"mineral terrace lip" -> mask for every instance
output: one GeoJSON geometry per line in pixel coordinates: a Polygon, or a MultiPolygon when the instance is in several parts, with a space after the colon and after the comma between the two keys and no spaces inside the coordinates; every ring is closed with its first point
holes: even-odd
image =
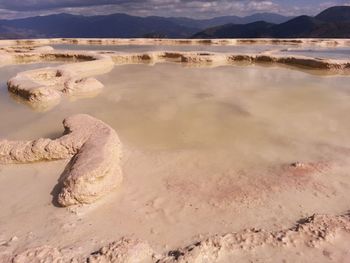
{"type": "Polygon", "coordinates": [[[308,256],[313,263],[326,260],[347,261],[350,229],[349,205],[350,125],[347,120],[347,113],[350,109],[348,84],[350,59],[315,58],[313,53],[301,56],[283,52],[284,47],[306,50],[348,48],[350,41],[345,39],[314,40],[310,39],[281,40],[275,39],[239,40],[97,39],[44,39],[0,41],[1,69],[0,115],[0,262],[32,262],[36,260],[90,262],[227,262],[246,258],[269,261],[272,256],[278,261],[287,258],[297,261],[308,256]],[[54,45],[86,45],[86,50],[57,50],[54,45]],[[239,53],[219,52],[221,47],[240,47],[239,53]],[[204,46],[218,48],[214,51],[198,50],[204,46]],[[186,50],[171,50],[167,47],[186,47],[186,50]],[[134,52],[140,44],[145,51],[134,52]],[[109,47],[125,47],[122,52],[109,47]],[[60,124],[64,120],[63,134],[60,124]]]}

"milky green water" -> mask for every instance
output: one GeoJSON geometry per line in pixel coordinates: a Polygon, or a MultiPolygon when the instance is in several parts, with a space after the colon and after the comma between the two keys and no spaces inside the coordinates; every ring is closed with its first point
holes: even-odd
{"type": "Polygon", "coordinates": [[[18,71],[41,66],[34,65],[9,66],[0,69],[1,78],[0,109],[1,115],[0,136],[15,139],[24,139],[59,136],[62,131],[61,121],[66,117],[76,113],[88,113],[108,123],[116,130],[124,144],[140,149],[157,150],[199,149],[205,152],[224,150],[240,161],[291,161],[302,158],[311,159],[323,158],[327,153],[320,150],[319,146],[350,147],[350,106],[349,99],[350,93],[349,78],[342,76],[317,76],[299,71],[276,67],[248,66],[250,67],[230,66],[211,68],[185,68],[175,64],[159,64],[154,66],[138,65],[117,66],[109,73],[97,78],[106,85],[102,92],[94,98],[84,99],[63,99],[62,103],[48,112],[36,112],[12,99],[7,92],[5,82],[18,71]]]}

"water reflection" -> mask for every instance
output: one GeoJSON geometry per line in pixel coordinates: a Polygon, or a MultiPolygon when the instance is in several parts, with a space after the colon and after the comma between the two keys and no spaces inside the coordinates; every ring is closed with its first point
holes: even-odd
{"type": "Polygon", "coordinates": [[[312,75],[279,67],[239,66],[226,66],[214,68],[185,68],[175,64],[158,64],[154,66],[136,65],[117,66],[110,73],[97,77],[106,87],[93,99],[71,101],[65,97],[57,107],[43,114],[33,111],[14,102],[7,93],[4,82],[16,71],[22,70],[28,66],[15,66],[11,70],[2,68],[3,80],[0,99],[2,113],[0,127],[0,136],[15,139],[26,139],[49,136],[61,132],[60,121],[66,117],[78,113],[88,113],[108,123],[118,132],[124,145],[143,149],[158,150],[199,149],[210,152],[219,150],[226,151],[236,162],[266,160],[296,160],[321,154],[314,145],[349,146],[350,123],[347,116],[350,111],[348,78],[336,76],[330,77],[312,75]]]}

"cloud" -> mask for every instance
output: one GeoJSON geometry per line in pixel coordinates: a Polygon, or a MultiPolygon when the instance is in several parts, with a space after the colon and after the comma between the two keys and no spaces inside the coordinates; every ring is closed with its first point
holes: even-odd
{"type": "Polygon", "coordinates": [[[0,14],[1,18],[23,17],[37,15],[43,15],[62,12],[85,15],[106,14],[119,12],[143,16],[155,15],[164,16],[213,17],[223,15],[246,15],[258,12],[273,12],[285,14],[304,14],[312,13],[319,10],[324,6],[350,3],[350,0],[329,0],[328,2],[315,0],[218,0],[0,0],[0,14]]]}
{"type": "Polygon", "coordinates": [[[320,6],[323,10],[324,9],[337,5],[339,5],[350,6],[350,0],[345,0],[341,1],[326,1],[321,3],[320,6]]]}
{"type": "Polygon", "coordinates": [[[271,11],[271,7],[276,8],[278,5],[270,1],[250,0],[59,0],[2,0],[0,3],[0,9],[18,13],[30,13],[35,12],[43,14],[62,11],[67,11],[73,13],[90,14],[108,12],[106,13],[117,12],[125,12],[130,14],[143,15],[159,15],[176,16],[181,15],[194,16],[198,17],[203,16],[214,16],[224,14],[245,14],[255,10],[264,11],[271,11]]]}

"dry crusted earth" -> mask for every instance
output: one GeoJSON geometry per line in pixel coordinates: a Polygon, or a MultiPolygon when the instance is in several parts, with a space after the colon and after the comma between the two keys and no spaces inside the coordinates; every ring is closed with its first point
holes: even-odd
{"type": "MultiPolygon", "coordinates": [[[[124,239],[110,244],[93,253],[89,256],[72,257],[56,248],[46,246],[29,249],[7,260],[14,263],[41,262],[109,262],[117,263],[150,262],[164,263],[169,262],[201,262],[205,263],[216,262],[289,262],[288,258],[293,258],[294,262],[309,262],[310,256],[314,262],[349,262],[350,258],[349,246],[350,228],[350,214],[339,216],[315,215],[301,220],[292,228],[275,232],[270,232],[259,229],[248,229],[238,233],[214,236],[204,240],[200,240],[186,247],[170,251],[164,255],[160,255],[153,251],[149,244],[140,240],[124,239]],[[271,250],[273,256],[264,254],[264,250],[271,250]]],[[[6,257],[1,260],[6,261],[6,257]]]]}

